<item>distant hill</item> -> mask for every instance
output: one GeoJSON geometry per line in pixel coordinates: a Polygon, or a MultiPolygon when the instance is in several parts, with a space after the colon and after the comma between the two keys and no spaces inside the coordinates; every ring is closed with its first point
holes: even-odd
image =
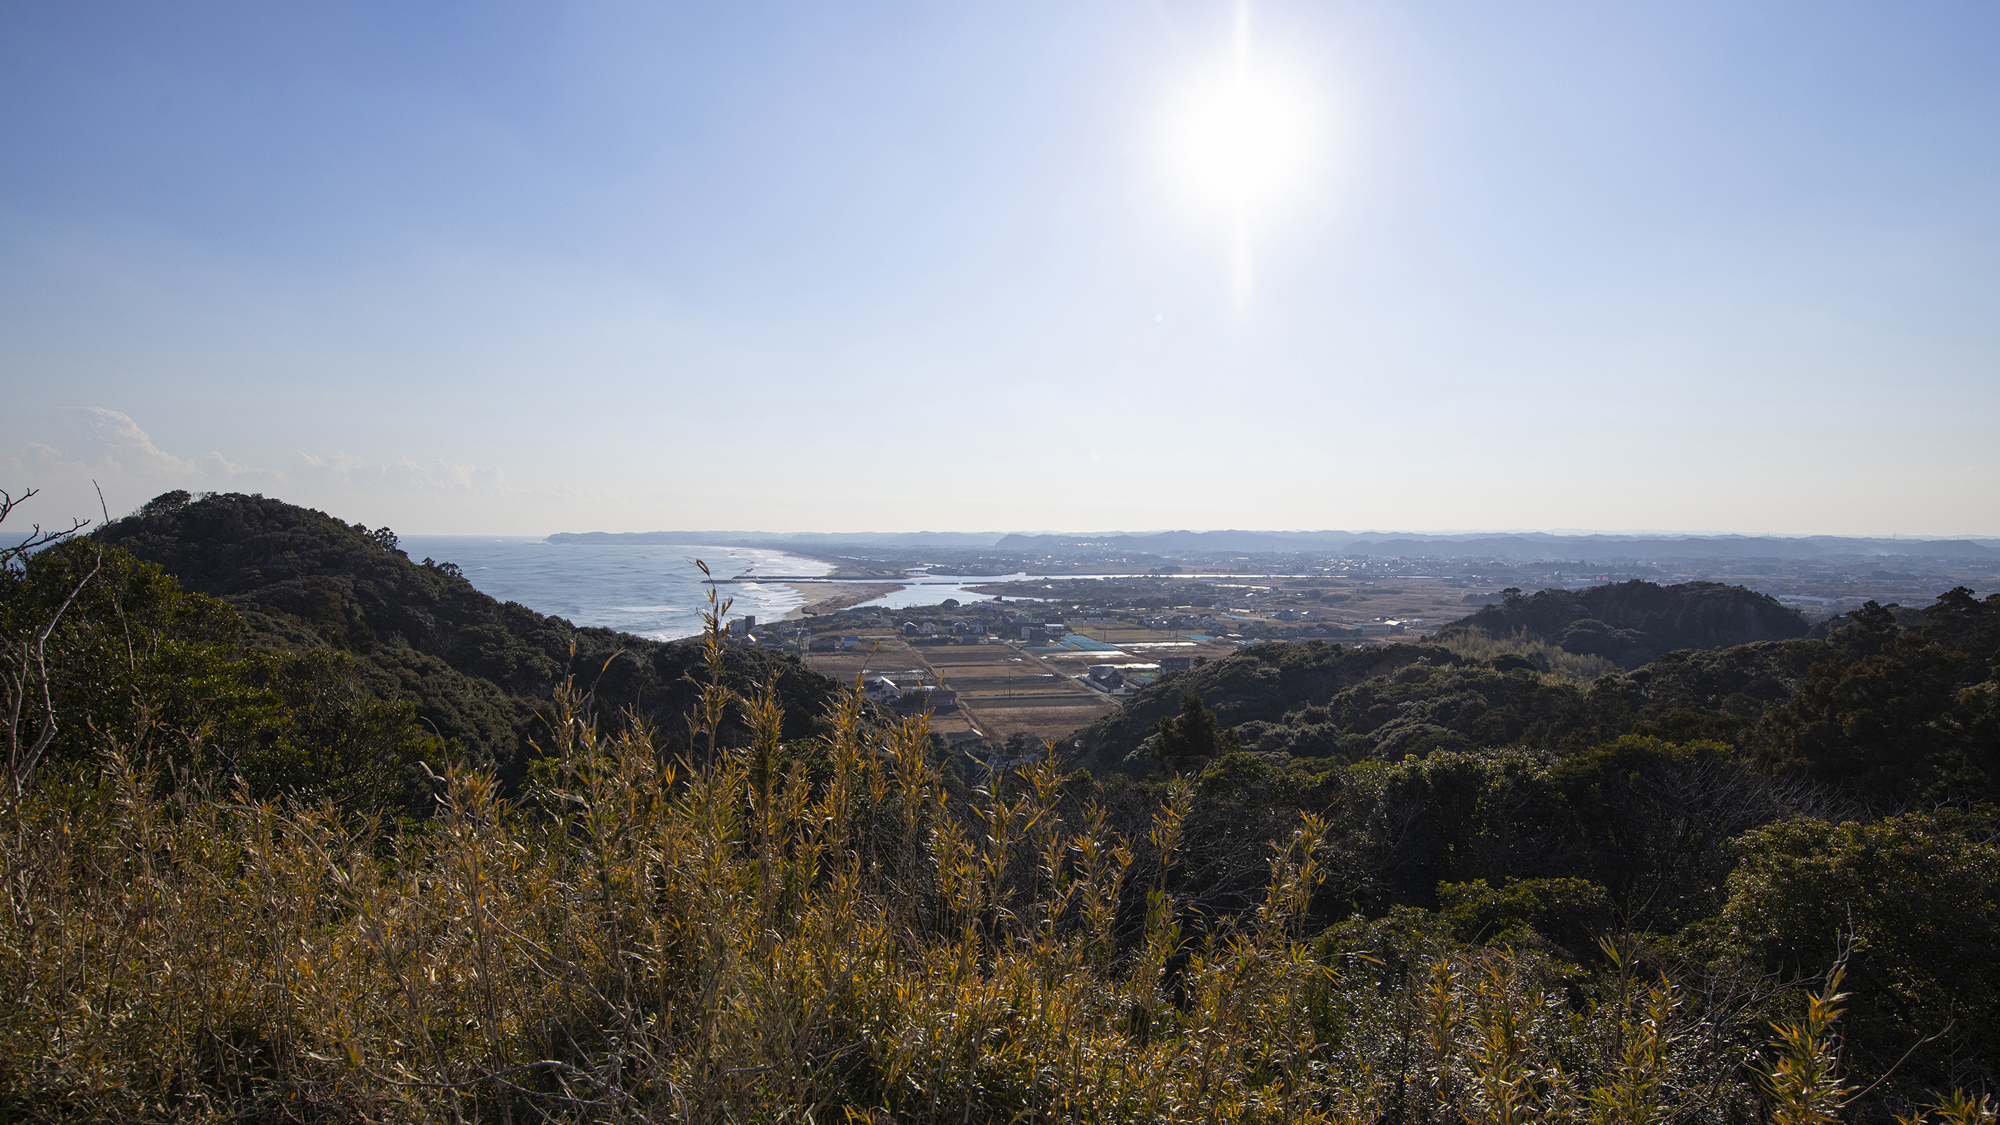
{"type": "Polygon", "coordinates": [[[1223,530],[1201,531],[1180,530],[1144,533],[1111,533],[1068,535],[1011,534],[996,543],[999,549],[1033,551],[1060,551],[1092,546],[1157,553],[1185,552],[1208,553],[1227,551],[1265,552],[1314,550],[1343,552],[1360,538],[1353,533],[1341,531],[1279,531],[1223,530]]]}
{"type": "Polygon", "coordinates": [[[2000,562],[2000,545],[1971,539],[1888,539],[1859,537],[1697,536],[1612,534],[1355,532],[1338,530],[1298,531],[1237,530],[1068,533],[930,532],[888,533],[791,533],[710,530],[630,533],[559,533],[547,537],[550,543],[708,544],[817,552],[841,549],[984,550],[1055,555],[1117,551],[1157,554],[1279,553],[1314,552],[1377,558],[1487,558],[1520,561],[1588,559],[1596,562],[1746,559],[1828,560],[1903,557],[2000,562]]]}
{"type": "MultiPolygon", "coordinates": [[[[243,614],[248,644],[270,650],[299,651],[322,646],[351,654],[369,690],[382,699],[411,701],[427,726],[458,745],[468,760],[514,774],[546,729],[540,717],[558,682],[569,675],[592,688],[606,717],[629,709],[657,724],[668,738],[682,732],[694,689],[683,677],[700,662],[696,642],[663,643],[599,628],[584,628],[478,592],[447,560],[410,561],[392,531],[348,524],[325,513],[258,496],[169,493],[97,532],[98,539],[160,566],[187,588],[221,598],[243,614]]],[[[731,653],[731,672],[742,687],[779,674],[790,712],[809,725],[838,686],[791,658],[747,649],[731,653]]]]}
{"type": "Polygon", "coordinates": [[[1165,677],[1137,693],[1123,707],[1073,735],[1087,763],[1097,769],[1146,773],[1158,767],[1150,749],[1154,725],[1178,712],[1187,693],[1203,699],[1222,727],[1232,728],[1246,751],[1339,763],[1518,745],[1573,752],[1635,730],[1684,737],[1735,738],[1794,695],[1825,648],[1819,641],[1753,643],[1720,650],[1677,652],[1640,670],[1586,684],[1540,675],[1528,661],[1507,655],[1491,662],[1465,659],[1434,643],[1352,648],[1321,642],[1259,644],[1185,673],[1165,677]]]}
{"type": "MultiPolygon", "coordinates": [[[[1087,760],[1100,769],[1132,769],[1143,774],[1153,767],[1147,762],[1128,762],[1160,721],[1179,712],[1181,696],[1192,693],[1202,698],[1224,728],[1252,722],[1282,722],[1287,714],[1316,703],[1324,703],[1354,686],[1416,667],[1428,674],[1430,668],[1455,666],[1463,662],[1442,647],[1423,645],[1394,645],[1356,649],[1315,640],[1307,643],[1257,645],[1182,674],[1168,676],[1140,691],[1119,708],[1076,734],[1087,760]]],[[[1309,756],[1326,756],[1349,748],[1341,744],[1309,756]]]]}
{"type": "Polygon", "coordinates": [[[1563,535],[1544,533],[1445,534],[1321,531],[1256,531],[1222,530],[1070,535],[1008,535],[996,544],[998,549],[1053,552],[1109,548],[1153,553],[1234,551],[1252,553],[1315,551],[1369,557],[1487,557],[1520,561],[1547,560],[1649,561],[1679,559],[1827,559],[1843,557],[1907,556],[1987,561],[2000,559],[2000,550],[1969,539],[1939,540],[1889,539],[1826,536],[1798,537],[1725,536],[1563,535]]]}
{"type": "Polygon", "coordinates": [[[1867,801],[2000,799],[2000,593],[1982,600],[1960,587],[1919,608],[1868,604],[1809,636],[1797,616],[1748,591],[1709,584],[1668,587],[1628,584],[1517,597],[1442,631],[1429,643],[1352,649],[1323,642],[1259,644],[1192,670],[1165,676],[1068,740],[1092,768],[1145,773],[1159,768],[1156,726],[1182,712],[1184,696],[1195,695],[1245,752],[1330,765],[1512,748],[1572,756],[1627,734],[1728,744],[1739,754],[1867,801]],[[1554,675],[1517,652],[1471,660],[1453,638],[1475,627],[1570,641],[1628,632],[1676,648],[1641,665],[1587,682],[1554,675]]]}
{"type": "Polygon", "coordinates": [[[1806,635],[1810,626],[1800,614],[1768,596],[1738,587],[1703,581],[1665,587],[1638,580],[1574,590],[1547,589],[1529,596],[1510,597],[1438,630],[1437,640],[1476,630],[1496,638],[1516,637],[1555,645],[1575,654],[1602,656],[1630,669],[1648,662],[1663,653],[1679,649],[1712,649],[1760,641],[1795,639],[1806,635]]]}

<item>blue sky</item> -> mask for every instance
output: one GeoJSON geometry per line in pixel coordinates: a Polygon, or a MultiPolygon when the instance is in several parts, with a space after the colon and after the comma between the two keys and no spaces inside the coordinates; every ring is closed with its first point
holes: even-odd
{"type": "Polygon", "coordinates": [[[1990,4],[1255,3],[1239,72],[1234,3],[1105,3],[1037,4],[0,4],[0,488],[42,487],[41,519],[94,509],[93,478],[117,515],[166,488],[260,491],[414,534],[719,527],[794,530],[1266,528],[1568,528],[2000,535],[2000,8],[1990,4]],[[1176,143],[1221,74],[1244,73],[1279,91],[1257,111],[1282,172],[1257,198],[1246,287],[1236,272],[1234,210],[1195,189],[1176,143]]]}

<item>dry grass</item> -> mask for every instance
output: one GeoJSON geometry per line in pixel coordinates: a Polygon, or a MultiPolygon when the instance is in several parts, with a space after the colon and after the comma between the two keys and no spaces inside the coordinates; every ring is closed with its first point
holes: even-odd
{"type": "Polygon", "coordinates": [[[1045,764],[1009,775],[1005,786],[955,799],[934,765],[921,719],[871,735],[852,696],[831,715],[833,734],[813,746],[782,745],[776,694],[734,699],[714,680],[689,725],[700,760],[664,760],[646,729],[596,730],[581,699],[563,692],[545,758],[519,801],[478,773],[440,778],[436,819],[398,832],[321,807],[290,807],[186,789],[168,799],[109,747],[98,775],[54,780],[6,809],[0,871],[0,1116],[8,1120],[686,1121],[1272,1121],[1654,1124],[1691,1109],[1716,1118],[1747,1095],[1735,1057],[1690,1048],[1707,1014],[1684,1012],[1672,984],[1625,985],[1578,1015],[1563,1001],[1564,973],[1530,957],[1435,952],[1399,976],[1363,950],[1314,952],[1300,931],[1327,826],[1309,816],[1272,853],[1264,900],[1245,917],[1195,922],[1172,892],[1190,786],[1167,787],[1142,836],[1120,836],[1080,783],[1045,764]],[[757,735],[746,747],[715,745],[722,715],[743,707],[757,735]]]}
{"type": "Polygon", "coordinates": [[[1433,641],[1466,660],[1485,661],[1503,655],[1515,655],[1526,659],[1542,672],[1586,682],[1618,669],[1615,663],[1601,656],[1571,653],[1557,646],[1527,638],[1524,630],[1509,637],[1495,637],[1482,630],[1472,629],[1440,638],[1433,641]]]}
{"type": "MultiPolygon", "coordinates": [[[[1312,1038],[1299,997],[1320,970],[1300,954],[1285,923],[1298,906],[1278,891],[1257,924],[1210,938],[1184,976],[1202,1001],[1185,1011],[1161,993],[1162,967],[1183,946],[1170,896],[1157,898],[1136,953],[1122,956],[1113,928],[1125,883],[1139,872],[1131,843],[1109,837],[1097,811],[1070,825],[1054,813],[1063,779],[1045,767],[1013,790],[954,809],[929,761],[923,724],[912,720],[881,745],[863,745],[850,704],[818,785],[798,761],[780,770],[775,719],[756,743],[695,769],[662,765],[642,730],[606,738],[569,713],[532,802],[506,802],[483,775],[446,778],[435,825],[393,840],[329,812],[236,801],[157,801],[123,764],[87,799],[37,801],[15,812],[6,867],[4,986],[18,1001],[4,1030],[9,1113],[53,1119],[284,1117],[737,1120],[856,1107],[924,1119],[1141,1119],[1265,1110],[1291,1117],[1311,1109],[1311,1083],[1242,1084],[1244,1058],[1302,1060],[1312,1038]]],[[[1163,808],[1151,848],[1170,861],[1185,788],[1163,808]]]]}
{"type": "Polygon", "coordinates": [[[1109,712],[1115,705],[1108,700],[1095,704],[1085,701],[1080,705],[1065,700],[1059,703],[1022,705],[1016,702],[987,703],[974,699],[964,704],[978,723],[990,736],[1003,739],[1019,733],[1035,741],[1060,739],[1094,722],[1109,712]]]}

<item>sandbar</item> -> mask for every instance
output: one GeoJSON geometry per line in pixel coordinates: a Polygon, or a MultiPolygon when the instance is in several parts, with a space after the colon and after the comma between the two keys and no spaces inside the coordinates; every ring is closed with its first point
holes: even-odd
{"type": "Polygon", "coordinates": [[[791,620],[801,618],[808,614],[830,613],[881,597],[904,588],[905,583],[863,583],[814,582],[788,584],[803,597],[811,600],[788,613],[784,619],[791,620]]]}

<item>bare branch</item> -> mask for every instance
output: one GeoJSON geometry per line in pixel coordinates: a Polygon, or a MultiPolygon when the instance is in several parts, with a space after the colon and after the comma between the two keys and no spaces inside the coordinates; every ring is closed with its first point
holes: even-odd
{"type": "MultiPolygon", "coordinates": [[[[10,693],[13,697],[9,707],[7,781],[11,803],[19,803],[39,762],[58,731],[46,658],[46,644],[68,611],[103,567],[103,547],[98,546],[90,569],[76,584],[31,641],[22,641],[16,651],[10,644],[10,693]],[[38,686],[40,695],[41,731],[32,744],[23,751],[21,723],[23,705],[38,686]]],[[[78,519],[68,529],[46,532],[37,523],[29,536],[14,546],[0,549],[0,567],[11,566],[28,555],[73,536],[90,522],[78,519]]],[[[0,522],[21,503],[38,492],[30,488],[17,497],[0,489],[0,522]]],[[[108,510],[99,487],[100,508],[108,523],[108,510]]]]}
{"type": "MultiPolygon", "coordinates": [[[[91,523],[85,519],[73,519],[71,527],[46,531],[39,523],[32,524],[30,532],[15,545],[0,548],[0,567],[12,566],[22,559],[44,548],[69,538],[91,523]]],[[[20,504],[39,493],[38,489],[30,488],[16,496],[0,488],[0,523],[4,521],[20,504]]],[[[105,506],[100,490],[99,495],[101,509],[105,506]]]]}

